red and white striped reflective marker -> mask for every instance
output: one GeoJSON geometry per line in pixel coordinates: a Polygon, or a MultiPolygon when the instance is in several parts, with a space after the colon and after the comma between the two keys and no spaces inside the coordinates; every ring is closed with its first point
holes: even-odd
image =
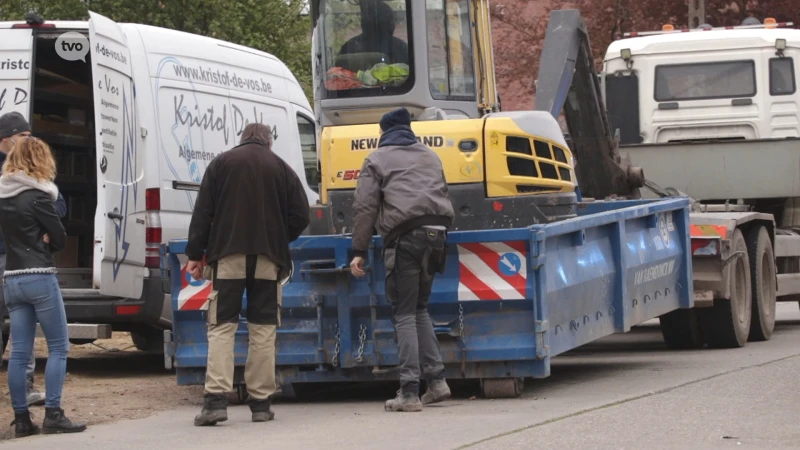
{"type": "Polygon", "coordinates": [[[211,281],[203,280],[194,280],[186,270],[187,264],[183,264],[181,268],[181,289],[179,293],[178,302],[179,310],[203,310],[207,309],[208,298],[212,290],[212,285],[211,281]]]}
{"type": "Polygon", "coordinates": [[[503,242],[471,243],[457,245],[459,256],[459,278],[458,301],[487,300],[517,300],[526,298],[527,258],[526,241],[521,241],[503,242]]]}

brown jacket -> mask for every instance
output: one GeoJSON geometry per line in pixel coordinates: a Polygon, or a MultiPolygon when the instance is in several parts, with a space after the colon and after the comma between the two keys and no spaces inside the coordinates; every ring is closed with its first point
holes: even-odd
{"type": "Polygon", "coordinates": [[[374,226],[382,237],[385,245],[391,245],[397,237],[416,228],[433,225],[451,227],[454,217],[454,209],[448,195],[448,187],[444,176],[442,163],[438,155],[423,144],[418,142],[410,127],[398,126],[388,130],[382,135],[378,149],[367,156],[360,172],[354,197],[354,224],[352,244],[355,255],[363,257],[368,249],[374,226]]]}
{"type": "Polygon", "coordinates": [[[279,266],[282,278],[288,275],[291,265],[289,244],[300,236],[309,223],[309,203],[301,181],[294,171],[276,154],[257,142],[246,142],[216,157],[206,169],[197,198],[190,226],[186,254],[190,260],[199,261],[205,254],[208,264],[230,254],[256,254],[265,255],[279,266]]]}

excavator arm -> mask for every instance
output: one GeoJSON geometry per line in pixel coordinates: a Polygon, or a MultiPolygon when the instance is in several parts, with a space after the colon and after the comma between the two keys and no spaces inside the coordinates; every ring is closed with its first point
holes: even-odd
{"type": "Polygon", "coordinates": [[[585,23],[578,10],[556,10],[551,13],[541,57],[536,91],[535,110],[550,112],[557,120],[563,110],[568,127],[572,153],[576,160],[575,169],[581,193],[584,197],[600,199],[615,195],[619,197],[640,198],[639,188],[644,186],[645,182],[642,168],[632,167],[628,161],[623,161],[618,150],[618,143],[611,131],[608,118],[602,100],[600,87],[585,23]]]}

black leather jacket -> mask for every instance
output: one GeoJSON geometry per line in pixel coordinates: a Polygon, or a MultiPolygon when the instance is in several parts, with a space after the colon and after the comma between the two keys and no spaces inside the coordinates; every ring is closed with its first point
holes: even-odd
{"type": "Polygon", "coordinates": [[[6,246],[6,271],[30,269],[55,268],[55,263],[52,254],[64,248],[66,241],[66,232],[56,212],[55,203],[48,193],[36,189],[31,189],[9,198],[0,198],[0,227],[6,246]],[[42,240],[45,233],[49,234],[50,242],[49,246],[42,240]]]}

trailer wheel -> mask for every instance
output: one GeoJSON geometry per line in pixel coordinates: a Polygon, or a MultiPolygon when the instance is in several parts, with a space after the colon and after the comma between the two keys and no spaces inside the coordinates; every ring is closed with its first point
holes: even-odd
{"type": "Polygon", "coordinates": [[[481,380],[481,389],[483,397],[488,399],[499,398],[515,398],[520,396],[524,389],[524,378],[485,378],[481,380]]]}
{"type": "Polygon", "coordinates": [[[705,340],[696,309],[678,309],[670,312],[659,317],[662,335],[668,348],[673,349],[697,349],[704,346],[705,340]]]}
{"type": "Polygon", "coordinates": [[[749,335],[749,341],[765,341],[770,339],[774,331],[776,311],[776,273],[774,253],[769,235],[765,227],[760,226],[748,232],[748,252],[750,259],[752,290],[752,310],[751,327],[749,335]]]}
{"type": "Polygon", "coordinates": [[[752,292],[750,263],[747,250],[747,246],[741,230],[735,229],[731,245],[731,274],[729,278],[731,296],[730,300],[724,299],[715,299],[713,308],[702,308],[702,321],[701,321],[709,347],[716,348],[735,348],[745,346],[750,332],[752,313],[752,292]]]}

